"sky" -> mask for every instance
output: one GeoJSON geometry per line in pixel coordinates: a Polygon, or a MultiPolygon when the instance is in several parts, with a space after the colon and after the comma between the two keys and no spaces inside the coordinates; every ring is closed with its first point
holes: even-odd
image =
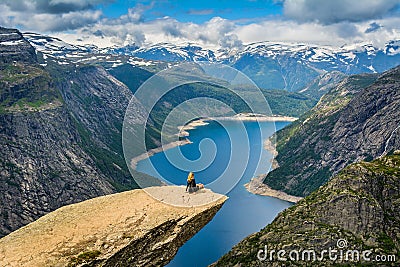
{"type": "Polygon", "coordinates": [[[400,0],[259,0],[163,0],[157,1],[143,0],[0,0],[0,26],[16,28],[23,32],[34,32],[57,37],[71,43],[80,44],[93,44],[100,47],[132,45],[145,46],[161,42],[180,43],[196,43],[205,47],[226,48],[240,48],[249,43],[264,41],[305,43],[338,46],[367,42],[382,48],[389,40],[400,40],[400,0]]]}

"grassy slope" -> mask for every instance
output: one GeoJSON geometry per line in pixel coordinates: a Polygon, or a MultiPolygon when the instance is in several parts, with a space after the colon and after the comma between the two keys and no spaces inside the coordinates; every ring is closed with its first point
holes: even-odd
{"type": "MultiPolygon", "coordinates": [[[[261,262],[257,260],[257,251],[267,245],[270,252],[273,249],[297,250],[313,248],[319,252],[329,247],[336,248],[336,241],[341,238],[347,239],[349,249],[357,249],[361,251],[371,249],[374,254],[396,255],[398,261],[393,264],[389,263],[384,266],[398,266],[400,259],[400,245],[399,234],[400,224],[399,215],[400,211],[398,206],[400,193],[400,154],[394,154],[369,162],[362,162],[350,165],[343,170],[325,185],[295,205],[280,213],[274,221],[259,232],[249,236],[243,240],[217,262],[216,266],[233,266],[239,263],[243,266],[281,266],[282,262],[261,262]]],[[[306,262],[287,262],[288,266],[321,266],[322,262],[306,262]]],[[[323,266],[332,266],[333,262],[325,262],[323,266]]],[[[365,262],[363,266],[377,266],[375,262],[368,265],[365,262]]],[[[362,266],[354,263],[346,266],[362,266]]]]}
{"type": "Polygon", "coordinates": [[[276,146],[278,153],[276,159],[281,166],[269,173],[264,182],[276,190],[283,190],[290,194],[302,196],[305,191],[311,192],[327,181],[332,174],[328,167],[316,169],[309,168],[305,166],[305,162],[309,162],[313,163],[321,161],[321,157],[316,151],[315,145],[320,141],[329,142],[331,137],[329,135],[335,124],[343,109],[349,102],[359,91],[373,83],[377,77],[376,75],[355,75],[344,80],[339,86],[334,88],[327,94],[323,96],[319,102],[314,108],[307,112],[297,121],[276,133],[276,146]],[[289,179],[293,174],[307,176],[308,181],[297,185],[295,188],[286,189],[289,179]]]}
{"type": "Polygon", "coordinates": [[[49,104],[49,103],[62,101],[60,93],[54,88],[50,75],[39,64],[30,64],[19,62],[15,62],[6,65],[2,65],[0,69],[0,112],[31,110],[39,110],[49,104]]]}

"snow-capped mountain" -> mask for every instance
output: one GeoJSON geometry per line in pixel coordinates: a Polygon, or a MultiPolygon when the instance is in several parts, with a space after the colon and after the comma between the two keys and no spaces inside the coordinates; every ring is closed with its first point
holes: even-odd
{"type": "Polygon", "coordinates": [[[286,89],[290,91],[297,91],[303,88],[314,78],[318,75],[326,72],[339,71],[348,74],[382,72],[400,64],[400,54],[399,42],[393,41],[381,49],[375,47],[367,43],[337,48],[328,46],[322,46],[302,44],[294,44],[266,42],[251,44],[247,46],[240,52],[226,59],[232,65],[242,71],[255,81],[261,87],[269,88],[286,89]]]}
{"type": "MultiPolygon", "coordinates": [[[[61,39],[34,33],[24,33],[23,35],[38,52],[42,53],[45,66],[48,59],[55,61],[59,64],[101,64],[106,67],[113,68],[126,64],[140,67],[161,64],[158,62],[154,62],[151,60],[146,60],[132,56],[130,56],[128,52],[124,53],[114,53],[112,52],[114,48],[100,49],[94,45],[83,46],[70,44],[63,41],[61,39]]],[[[129,47],[124,49],[127,51],[132,48],[129,47]]]]}
{"type": "Polygon", "coordinates": [[[285,89],[291,91],[299,91],[319,75],[327,72],[338,71],[347,74],[382,72],[400,64],[400,41],[391,41],[382,50],[367,43],[363,43],[349,46],[338,47],[303,44],[278,43],[274,42],[263,42],[250,44],[239,50],[222,50],[214,51],[202,48],[198,45],[188,44],[179,45],[166,43],[162,43],[140,48],[136,47],[126,47],[112,50],[108,52],[119,54],[126,54],[145,59],[174,62],[185,61],[200,61],[219,62],[231,65],[246,74],[261,87],[272,89],[285,89]]]}
{"type": "Polygon", "coordinates": [[[42,52],[47,57],[51,57],[66,65],[68,62],[83,63],[93,63],[100,62],[107,63],[109,67],[116,67],[126,63],[136,66],[144,66],[164,64],[168,66],[174,62],[193,61],[218,62],[228,64],[243,72],[256,82],[258,86],[269,89],[283,89],[291,91],[299,91],[318,76],[327,72],[338,71],[347,74],[382,72],[400,64],[400,41],[391,41],[382,48],[377,48],[367,43],[336,47],[318,45],[269,42],[260,42],[247,45],[238,50],[221,49],[213,51],[194,44],[179,44],[163,43],[155,44],[145,47],[140,47],[133,45],[100,49],[95,46],[77,46],[66,43],[59,39],[30,33],[23,34],[38,51],[42,52]]]}
{"type": "Polygon", "coordinates": [[[44,36],[36,33],[24,33],[23,35],[38,51],[43,52],[47,54],[52,54],[56,56],[60,56],[68,54],[69,55],[78,55],[85,54],[93,52],[98,52],[98,48],[93,45],[82,46],[70,44],[65,42],[58,38],[48,36],[44,36]]]}
{"type": "Polygon", "coordinates": [[[155,44],[148,47],[144,47],[140,48],[136,46],[128,46],[120,48],[114,48],[109,50],[110,53],[117,54],[122,54],[129,55],[145,59],[152,60],[159,60],[172,62],[187,61],[196,61],[194,62],[202,61],[215,62],[217,58],[212,50],[202,48],[202,47],[188,43],[189,44],[182,44],[178,45],[169,43],[158,43],[160,44],[155,44]]]}

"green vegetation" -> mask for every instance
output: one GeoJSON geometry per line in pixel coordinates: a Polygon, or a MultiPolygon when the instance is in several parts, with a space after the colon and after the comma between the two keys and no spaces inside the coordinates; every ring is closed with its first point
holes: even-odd
{"type": "Polygon", "coordinates": [[[393,253],[393,251],[396,246],[396,245],[391,237],[388,236],[385,232],[381,232],[378,237],[376,241],[380,243],[380,248],[381,248],[387,253],[393,253]]]}
{"type": "MultiPolygon", "coordinates": [[[[321,163],[322,157],[328,148],[336,147],[332,138],[332,132],[345,107],[358,92],[376,81],[377,75],[373,74],[371,75],[355,75],[347,78],[338,86],[331,89],[329,93],[325,94],[320,100],[316,106],[302,115],[299,119],[275,134],[276,140],[276,148],[278,152],[276,159],[279,163],[280,167],[270,172],[264,181],[268,185],[275,189],[284,191],[287,193],[298,196],[304,196],[309,194],[323,184],[328,181],[333,171],[330,165],[323,167],[321,163]]],[[[371,160],[371,156],[366,155],[365,157],[371,160]]]]}
{"type": "MultiPolygon", "coordinates": [[[[208,97],[218,100],[231,106],[237,113],[242,112],[250,112],[246,104],[236,95],[226,88],[209,84],[201,83],[194,83],[176,88],[175,92],[164,97],[163,100],[175,106],[179,104],[183,101],[197,97],[208,97]]],[[[261,91],[265,98],[268,102],[273,114],[297,117],[312,108],[317,103],[318,99],[314,99],[298,93],[290,92],[283,90],[276,90],[262,89],[261,91]]],[[[154,74],[139,67],[134,67],[128,64],[126,64],[109,70],[110,73],[119,80],[126,84],[130,90],[134,93],[143,82],[154,74]]],[[[252,98],[252,91],[244,87],[242,88],[237,88],[245,95],[247,95],[251,99],[262,101],[262,99],[252,98]]],[[[168,112],[167,110],[165,111],[157,111],[164,113],[168,112]]],[[[172,80],[177,78],[175,77],[169,77],[172,80]]],[[[163,108],[161,105],[159,108],[163,108]]]]}
{"type": "Polygon", "coordinates": [[[311,98],[299,93],[285,91],[283,90],[261,90],[267,100],[273,114],[278,115],[290,116],[295,117],[299,117],[303,114],[311,109],[317,103],[318,99],[311,98]]]}
{"type": "Polygon", "coordinates": [[[123,157],[122,148],[122,143],[117,141],[115,137],[117,137],[120,141],[120,134],[116,134],[116,136],[112,137],[114,141],[114,146],[112,147],[120,152],[116,153],[107,149],[99,146],[93,141],[92,137],[92,133],[85,128],[82,124],[75,119],[74,122],[77,130],[81,137],[79,144],[94,160],[97,167],[106,175],[111,178],[113,178],[108,181],[119,191],[124,191],[133,189],[139,187],[133,179],[132,179],[123,157]]]}
{"type": "MultiPolygon", "coordinates": [[[[118,191],[124,191],[138,188],[137,182],[133,179],[125,161],[122,145],[122,118],[109,117],[104,122],[103,120],[88,123],[94,127],[89,127],[80,120],[82,115],[89,116],[95,116],[99,110],[107,110],[104,98],[87,92],[87,85],[83,83],[89,79],[93,79],[93,82],[98,83],[107,82],[107,80],[99,80],[97,66],[83,65],[78,67],[69,65],[63,66],[49,62],[47,68],[52,76],[56,77],[55,82],[60,89],[65,90],[64,94],[70,94],[70,98],[69,109],[74,126],[80,137],[78,141],[79,145],[93,160],[96,166],[108,179],[107,181],[118,191]]],[[[147,175],[133,171],[135,179],[155,179],[147,175]]]]}
{"type": "Polygon", "coordinates": [[[1,81],[4,83],[20,83],[20,82],[36,76],[42,72],[43,71],[32,66],[27,66],[20,63],[15,63],[13,64],[9,64],[5,66],[2,66],[0,74],[1,76],[1,81]]]}
{"type": "Polygon", "coordinates": [[[53,85],[50,76],[41,66],[33,64],[13,63],[0,67],[0,113],[4,114],[9,111],[32,111],[39,110],[43,107],[52,102],[62,102],[60,93],[53,85]]]}
{"type": "Polygon", "coordinates": [[[92,251],[87,251],[80,254],[76,257],[72,257],[70,260],[69,264],[66,266],[70,267],[77,266],[84,263],[89,263],[95,260],[101,253],[100,251],[96,250],[92,251]]]}
{"type": "Polygon", "coordinates": [[[124,64],[115,68],[110,68],[109,73],[115,77],[120,81],[123,82],[134,94],[140,85],[153,75],[153,73],[139,67],[135,67],[129,64],[124,64]]]}
{"type": "MultiPolygon", "coordinates": [[[[296,204],[281,212],[272,223],[268,225],[260,231],[244,239],[218,261],[216,266],[233,266],[237,264],[243,266],[281,266],[278,261],[260,263],[257,259],[257,252],[267,244],[268,251],[284,249],[285,251],[310,249],[314,248],[317,254],[330,247],[336,248],[337,239],[345,239],[347,243],[346,249],[359,251],[372,250],[370,257],[372,259],[377,255],[395,255],[397,262],[386,262],[383,266],[398,266],[400,255],[398,205],[399,201],[400,155],[397,153],[368,162],[353,163],[341,171],[327,183],[296,204]],[[394,168],[398,172],[393,172],[394,168]]],[[[343,265],[333,262],[326,258],[323,266],[372,266],[376,266],[375,262],[370,265],[364,261],[358,262],[348,262],[343,265]]],[[[299,261],[293,262],[287,261],[288,266],[321,266],[322,262],[299,261]]]]}
{"type": "MultiPolygon", "coordinates": [[[[178,105],[188,100],[201,97],[210,98],[221,101],[234,110],[232,113],[221,113],[222,109],[218,105],[212,112],[223,115],[234,115],[235,113],[252,112],[243,99],[228,89],[221,86],[214,85],[207,83],[194,83],[187,84],[177,87],[170,91],[159,100],[151,112],[149,121],[146,127],[146,144],[149,149],[157,147],[161,142],[161,129],[164,122],[170,112],[178,105]]],[[[262,94],[264,95],[270,106],[272,114],[298,117],[299,116],[313,107],[318,100],[310,98],[298,93],[289,92],[281,90],[261,90],[262,94]]],[[[108,71],[119,80],[125,83],[130,89],[134,93],[145,80],[154,74],[147,70],[127,64],[111,69],[108,71]]],[[[265,101],[257,96],[253,96],[254,92],[247,87],[237,88],[244,95],[251,99],[255,99],[255,101],[265,101]]],[[[169,76],[169,80],[179,79],[179,77],[169,76]]],[[[102,160],[101,164],[104,166],[107,161],[102,160]]],[[[95,155],[104,155],[97,151],[95,155]]],[[[88,105],[91,105],[83,99],[81,100],[88,105]]],[[[199,107],[193,107],[193,109],[199,109],[199,107]]]]}
{"type": "Polygon", "coordinates": [[[316,77],[318,76],[318,72],[314,69],[302,64],[299,64],[295,58],[286,57],[279,60],[271,58],[260,57],[248,54],[241,57],[234,65],[236,69],[240,70],[253,80],[260,88],[271,89],[280,89],[290,91],[296,91],[300,90],[316,77]],[[297,78],[301,76],[301,79],[297,78]]]}

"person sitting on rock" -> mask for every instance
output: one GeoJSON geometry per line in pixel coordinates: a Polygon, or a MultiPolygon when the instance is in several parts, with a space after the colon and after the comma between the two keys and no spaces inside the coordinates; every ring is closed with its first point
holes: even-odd
{"type": "Polygon", "coordinates": [[[197,185],[194,177],[194,173],[192,172],[190,172],[187,179],[187,184],[186,191],[188,191],[190,193],[198,191],[200,189],[204,188],[204,185],[200,183],[198,184],[197,185]]]}
{"type": "Polygon", "coordinates": [[[194,176],[194,173],[192,172],[191,171],[188,175],[187,182],[186,191],[190,192],[189,193],[197,191],[198,188],[197,188],[194,176]]]}

